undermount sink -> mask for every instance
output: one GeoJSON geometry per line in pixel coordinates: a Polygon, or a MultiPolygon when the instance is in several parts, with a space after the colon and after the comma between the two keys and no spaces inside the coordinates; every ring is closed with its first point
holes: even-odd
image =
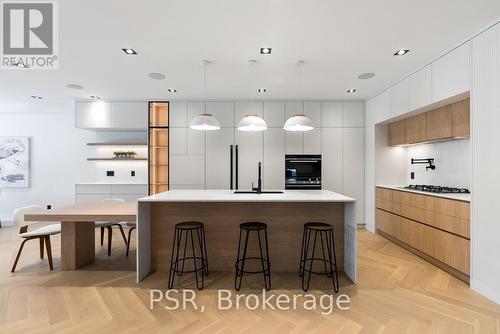
{"type": "MultiPolygon", "coordinates": [[[[257,191],[234,191],[234,194],[259,194],[257,191]]],[[[261,191],[260,194],[278,194],[283,194],[283,191],[261,191]]]]}

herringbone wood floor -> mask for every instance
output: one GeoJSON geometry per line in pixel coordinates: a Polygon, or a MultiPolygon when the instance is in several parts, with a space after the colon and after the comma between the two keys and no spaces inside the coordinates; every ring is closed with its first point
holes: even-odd
{"type": "MultiPolygon", "coordinates": [[[[139,286],[135,282],[134,263],[135,249],[128,260],[124,254],[124,246],[119,234],[115,231],[113,253],[109,259],[103,246],[96,246],[97,259],[96,264],[77,272],[59,272],[60,239],[56,237],[52,241],[56,271],[49,272],[46,260],[38,260],[38,242],[27,243],[15,275],[8,273],[19,244],[16,228],[1,228],[0,236],[0,333],[204,333],[500,333],[500,307],[470,290],[467,285],[381,237],[362,230],[358,234],[358,262],[359,284],[351,285],[343,278],[341,292],[351,296],[352,303],[349,311],[336,310],[330,315],[321,315],[320,310],[308,311],[302,308],[292,311],[265,310],[251,311],[247,309],[216,311],[216,289],[233,287],[232,273],[211,273],[207,282],[207,288],[198,295],[197,303],[206,307],[204,312],[189,310],[168,311],[161,307],[149,310],[149,288],[161,286],[165,290],[166,280],[164,274],[154,274],[139,286]]],[[[273,293],[301,293],[298,276],[273,272],[273,293]]],[[[257,278],[250,278],[243,284],[257,289],[259,282],[257,278]]],[[[185,287],[192,287],[193,279],[188,277],[179,282],[185,287]]],[[[328,287],[327,280],[313,282],[316,287],[328,287]]],[[[241,294],[258,290],[242,290],[241,294]]],[[[313,290],[317,295],[322,291],[313,290]]]]}

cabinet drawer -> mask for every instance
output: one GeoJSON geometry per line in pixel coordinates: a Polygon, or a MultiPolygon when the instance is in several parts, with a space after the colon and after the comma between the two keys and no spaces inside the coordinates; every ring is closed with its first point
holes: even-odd
{"type": "Polygon", "coordinates": [[[420,247],[418,249],[432,257],[468,275],[470,272],[470,244],[469,240],[462,238],[440,230],[430,227],[424,225],[420,225],[419,228],[420,247]]]}
{"type": "Polygon", "coordinates": [[[393,211],[393,191],[389,189],[380,188],[376,188],[376,207],[387,211],[393,211]]]}
{"type": "Polygon", "coordinates": [[[141,185],[112,185],[112,193],[114,196],[117,195],[142,195],[146,196],[147,192],[147,185],[141,185]]]}
{"type": "Polygon", "coordinates": [[[77,184],[76,187],[76,193],[79,194],[100,194],[111,195],[112,191],[112,189],[111,185],[93,185],[77,184]]]}

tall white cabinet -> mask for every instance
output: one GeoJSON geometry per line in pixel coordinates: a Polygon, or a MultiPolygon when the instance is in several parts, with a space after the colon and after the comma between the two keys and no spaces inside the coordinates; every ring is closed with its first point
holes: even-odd
{"type": "Polygon", "coordinates": [[[221,125],[221,130],[202,132],[189,129],[189,121],[198,114],[205,111],[205,102],[172,102],[170,108],[170,147],[172,171],[170,177],[171,188],[175,189],[199,187],[205,189],[230,189],[230,147],[238,145],[239,159],[239,189],[250,189],[252,182],[256,185],[258,161],[263,163],[262,177],[264,189],[284,189],[285,173],[285,154],[322,154],[322,167],[323,189],[339,192],[358,199],[357,212],[358,222],[364,223],[364,102],[280,101],[255,101],[252,108],[249,101],[212,101],[206,103],[206,112],[214,115],[221,125]],[[287,132],[282,128],[286,119],[298,113],[303,113],[312,120],[316,129],[306,132],[287,132]],[[255,133],[237,131],[239,120],[249,114],[256,114],[264,118],[268,126],[267,130],[255,133]]]}

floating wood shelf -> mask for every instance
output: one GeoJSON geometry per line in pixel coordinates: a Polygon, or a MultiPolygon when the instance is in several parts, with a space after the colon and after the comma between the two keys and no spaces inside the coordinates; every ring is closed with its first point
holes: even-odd
{"type": "Polygon", "coordinates": [[[87,146],[147,146],[147,143],[133,142],[125,142],[121,143],[87,143],[87,146]]]}
{"type": "Polygon", "coordinates": [[[147,158],[87,158],[87,161],[112,161],[116,162],[123,161],[147,161],[147,158]]]}

